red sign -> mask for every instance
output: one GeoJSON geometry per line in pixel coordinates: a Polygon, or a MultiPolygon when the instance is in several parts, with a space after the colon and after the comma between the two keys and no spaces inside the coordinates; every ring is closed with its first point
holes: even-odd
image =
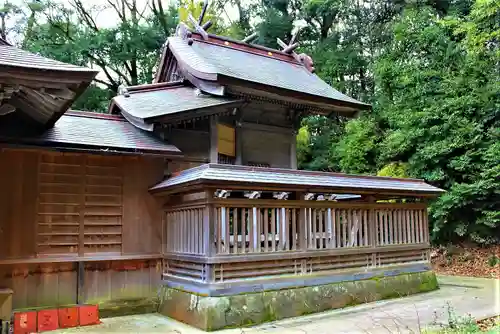
{"type": "Polygon", "coordinates": [[[80,306],[79,309],[79,322],[80,326],[92,325],[100,323],[99,318],[98,306],[96,305],[88,305],[84,306],[80,306]]]}
{"type": "Polygon", "coordinates": [[[38,311],[38,330],[39,332],[55,330],[59,328],[58,312],[57,308],[52,310],[44,310],[38,311]]]}
{"type": "Polygon", "coordinates": [[[79,324],[79,310],[76,306],[72,308],[63,308],[58,310],[59,314],[59,326],[60,328],[64,328],[77,327],[79,324]]]}
{"type": "Polygon", "coordinates": [[[37,311],[32,311],[30,312],[20,312],[14,314],[14,334],[20,334],[37,333],[37,311]]]}

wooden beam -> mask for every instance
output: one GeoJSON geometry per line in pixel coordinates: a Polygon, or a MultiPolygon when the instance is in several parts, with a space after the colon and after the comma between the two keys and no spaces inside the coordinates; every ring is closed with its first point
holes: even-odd
{"type": "Polygon", "coordinates": [[[204,1],[203,5],[202,10],[198,19],[198,25],[201,25],[203,21],[205,15],[209,4],[209,2],[208,0],[204,0],[204,1]]]}
{"type": "Polygon", "coordinates": [[[193,24],[193,25],[196,31],[201,35],[204,40],[208,40],[208,38],[209,38],[207,33],[203,28],[194,18],[190,13],[188,16],[189,21],[193,24]]]}
{"type": "Polygon", "coordinates": [[[247,43],[249,43],[256,39],[258,37],[258,33],[256,32],[255,32],[250,35],[246,36],[242,41],[242,42],[247,43]]]}
{"type": "Polygon", "coordinates": [[[299,45],[299,43],[293,43],[295,44],[291,44],[285,47],[282,51],[289,54],[293,52],[299,45]]]}
{"type": "Polygon", "coordinates": [[[242,123],[237,123],[236,127],[235,127],[236,155],[235,164],[238,165],[242,165],[243,163],[243,130],[241,124],[242,123]]]}
{"type": "Polygon", "coordinates": [[[210,152],[209,154],[211,163],[218,163],[218,126],[217,128],[218,121],[218,117],[219,116],[215,115],[210,117],[210,152]]]}
{"type": "Polygon", "coordinates": [[[293,131],[290,140],[290,168],[293,169],[297,169],[297,150],[296,133],[297,132],[293,131]]]}

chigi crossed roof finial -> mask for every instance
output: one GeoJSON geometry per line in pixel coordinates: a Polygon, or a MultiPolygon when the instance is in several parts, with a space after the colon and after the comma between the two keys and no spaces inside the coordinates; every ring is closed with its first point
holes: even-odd
{"type": "Polygon", "coordinates": [[[294,50],[299,47],[300,43],[296,42],[300,29],[298,29],[293,35],[288,45],[279,38],[277,40],[278,45],[282,48],[282,52],[287,53],[291,55],[299,62],[303,64],[306,69],[312,73],[314,73],[315,70],[312,58],[305,53],[297,54],[294,50]]]}

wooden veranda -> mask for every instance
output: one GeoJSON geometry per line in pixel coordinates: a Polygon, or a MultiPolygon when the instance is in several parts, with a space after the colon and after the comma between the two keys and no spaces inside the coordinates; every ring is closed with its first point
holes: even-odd
{"type": "Polygon", "coordinates": [[[182,172],[150,190],[164,200],[164,281],[173,287],[190,286],[196,292],[215,296],[221,294],[249,292],[274,286],[289,287],[318,284],[318,280],[325,283],[334,279],[335,273],[354,274],[393,266],[415,268],[429,265],[429,242],[426,198],[440,191],[418,180],[402,180],[262,168],[220,165],[207,165],[182,172]],[[237,181],[231,179],[231,175],[241,179],[237,181]],[[287,178],[288,184],[279,182],[287,178]]]}

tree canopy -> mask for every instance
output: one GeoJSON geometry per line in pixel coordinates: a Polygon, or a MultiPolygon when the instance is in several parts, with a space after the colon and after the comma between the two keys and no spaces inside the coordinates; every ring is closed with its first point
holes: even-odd
{"type": "MultiPolygon", "coordinates": [[[[208,13],[217,33],[240,38],[254,31],[259,33],[257,43],[276,48],[276,37],[288,41],[296,31],[300,30],[301,51],[309,53],[314,60],[317,74],[341,92],[373,105],[373,109],[357,119],[310,117],[304,120],[297,137],[299,168],[401,177],[418,177],[446,190],[445,194],[431,203],[432,240],[438,243],[469,240],[482,244],[499,242],[500,233],[500,2],[495,0],[251,0],[215,0],[208,13]]],[[[0,30],[3,36],[31,51],[70,63],[98,67],[102,72],[96,81],[75,104],[75,108],[103,111],[120,84],[134,85],[151,81],[163,44],[180,20],[185,21],[188,12],[198,14],[203,1],[181,0],[176,3],[160,0],[105,0],[101,6],[91,6],[84,0],[71,0],[66,4],[52,0],[27,1],[21,7],[4,0],[0,5],[0,30]],[[117,18],[115,25],[98,26],[96,17],[103,9],[111,10],[117,18]]]]}

